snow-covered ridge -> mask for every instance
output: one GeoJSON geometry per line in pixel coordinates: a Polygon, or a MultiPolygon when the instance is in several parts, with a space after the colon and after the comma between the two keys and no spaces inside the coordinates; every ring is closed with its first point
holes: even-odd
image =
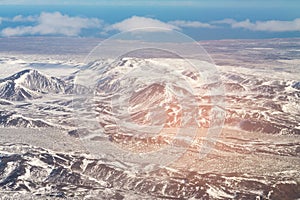
{"type": "MultiPolygon", "coordinates": [[[[95,75],[91,81],[97,84],[97,94],[103,102],[99,102],[99,119],[104,128],[111,131],[114,111],[110,109],[106,103],[111,103],[111,95],[119,93],[123,100],[133,107],[128,109],[133,112],[131,116],[137,122],[146,122],[148,116],[147,109],[156,105],[169,107],[167,100],[175,101],[168,94],[183,94],[182,100],[177,103],[180,107],[175,106],[170,114],[176,113],[177,116],[171,116],[177,120],[181,113],[180,102],[189,102],[189,107],[197,109],[197,105],[192,104],[189,100],[189,86],[199,89],[200,93],[197,103],[199,107],[199,114],[197,118],[199,126],[204,127],[209,126],[210,120],[211,105],[208,104],[210,98],[209,90],[213,89],[221,84],[224,89],[224,94],[226,110],[226,123],[231,126],[237,127],[249,131],[257,131],[269,133],[278,133],[285,134],[289,133],[300,134],[299,123],[296,118],[300,115],[299,107],[296,102],[300,95],[298,88],[299,84],[298,80],[293,79],[282,76],[266,76],[266,71],[262,70],[258,71],[251,69],[239,67],[216,66],[219,76],[220,82],[216,79],[205,81],[205,78],[209,79],[209,76],[214,76],[209,72],[210,64],[199,61],[196,63],[201,66],[203,70],[199,73],[188,66],[187,60],[168,58],[157,58],[151,59],[129,58],[125,57],[111,64],[101,65],[105,62],[96,61],[90,64],[87,69],[87,73],[82,76],[82,83],[86,82],[89,73],[95,75]],[[180,84],[180,77],[183,77],[190,82],[187,84],[180,84]],[[132,94],[129,98],[125,99],[126,94],[132,94]],[[159,74],[166,74],[166,77],[159,74]]],[[[175,120],[172,124],[176,124],[175,120]]]]}
{"type": "MultiPolygon", "coordinates": [[[[162,167],[153,172],[145,173],[139,173],[128,170],[124,170],[124,168],[134,168],[136,163],[125,163],[118,160],[100,159],[94,159],[85,154],[75,154],[63,152],[58,152],[30,145],[20,144],[11,144],[1,144],[0,161],[1,166],[0,175],[0,186],[4,192],[0,194],[3,195],[12,190],[17,194],[34,194],[33,199],[48,198],[49,196],[55,198],[74,198],[83,199],[88,195],[94,199],[117,199],[113,197],[119,196],[121,200],[126,197],[133,199],[199,199],[203,198],[208,199],[226,199],[230,198],[245,199],[253,199],[258,196],[264,197],[268,196],[272,199],[278,197],[283,200],[286,195],[296,197],[299,192],[299,183],[295,182],[292,178],[278,176],[277,178],[261,176],[250,176],[245,173],[219,173],[207,171],[203,172],[193,171],[189,169],[178,169],[170,167],[162,167]]],[[[288,171],[293,174],[297,174],[296,172],[288,171]]]]}
{"type": "Polygon", "coordinates": [[[20,101],[28,99],[34,99],[42,97],[43,94],[52,93],[64,93],[66,86],[65,82],[57,78],[53,77],[43,74],[36,70],[30,69],[26,69],[15,74],[9,77],[4,79],[0,79],[0,98],[16,101],[20,101]]]}
{"type": "MultiPolygon", "coordinates": [[[[28,119],[41,119],[51,124],[56,124],[63,127],[68,126],[73,130],[78,127],[72,127],[72,110],[78,108],[79,114],[89,120],[96,120],[95,127],[103,126],[104,130],[111,130],[115,116],[122,117],[124,113],[116,113],[116,104],[113,111],[108,105],[129,102],[131,115],[126,117],[131,117],[136,123],[147,123],[154,119],[153,123],[160,123],[158,117],[151,116],[148,111],[159,108],[163,109],[167,120],[166,124],[171,127],[180,125],[182,118],[182,102],[186,103],[185,109],[189,109],[196,116],[199,127],[209,127],[211,107],[209,90],[219,84],[223,85],[226,108],[226,121],[228,125],[251,131],[258,131],[270,133],[299,133],[299,123],[298,118],[300,109],[296,99],[300,97],[299,80],[281,78],[277,77],[273,79],[258,73],[251,73],[250,69],[224,67],[216,66],[219,72],[220,82],[205,81],[205,77],[210,77],[209,64],[199,61],[198,64],[204,66],[203,71],[199,74],[192,68],[188,66],[188,62],[182,59],[166,58],[153,58],[149,59],[133,58],[123,58],[114,62],[110,60],[99,60],[92,62],[66,77],[58,78],[33,69],[26,69],[6,78],[0,79],[0,105],[5,110],[12,110],[28,119]],[[92,103],[88,109],[86,102],[77,101],[81,96],[90,98],[92,103]],[[195,91],[190,88],[197,88],[199,94],[196,102],[191,100],[195,91]],[[115,102],[111,100],[113,95],[119,95],[124,101],[115,102]],[[14,104],[28,99],[31,105],[22,105],[14,104]],[[50,100],[54,96],[56,100],[50,100]],[[199,109],[197,113],[194,108],[199,109]],[[93,109],[86,112],[89,108],[93,109]]],[[[88,129],[91,127],[79,127],[88,129]]]]}
{"type": "Polygon", "coordinates": [[[57,78],[46,75],[36,70],[26,70],[21,72],[19,72],[23,74],[14,82],[18,85],[21,85],[31,90],[43,93],[64,93],[65,89],[65,83],[61,80],[57,78]]]}

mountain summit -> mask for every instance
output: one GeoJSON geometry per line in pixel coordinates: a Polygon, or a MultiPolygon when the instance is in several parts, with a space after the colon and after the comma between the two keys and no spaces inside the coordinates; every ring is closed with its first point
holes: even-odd
{"type": "Polygon", "coordinates": [[[30,69],[26,69],[15,74],[9,77],[4,79],[0,79],[0,98],[15,101],[22,101],[27,99],[31,99],[40,98],[42,94],[53,93],[64,93],[65,89],[65,82],[57,78],[48,76],[43,74],[36,70],[30,69]]]}

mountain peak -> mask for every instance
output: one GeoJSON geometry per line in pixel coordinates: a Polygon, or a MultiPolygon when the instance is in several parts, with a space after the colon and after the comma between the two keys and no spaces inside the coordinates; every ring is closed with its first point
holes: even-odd
{"type": "Polygon", "coordinates": [[[18,79],[25,74],[31,73],[32,72],[37,70],[30,69],[26,69],[24,70],[23,70],[17,73],[13,74],[13,75],[3,79],[0,79],[0,83],[1,83],[5,82],[9,80],[14,81],[18,79]]]}
{"type": "Polygon", "coordinates": [[[51,93],[63,93],[65,90],[65,82],[57,78],[48,76],[43,74],[36,70],[32,69],[25,69],[11,76],[4,79],[0,79],[0,97],[9,100],[16,100],[18,101],[28,99],[39,98],[42,94],[51,93]]]}

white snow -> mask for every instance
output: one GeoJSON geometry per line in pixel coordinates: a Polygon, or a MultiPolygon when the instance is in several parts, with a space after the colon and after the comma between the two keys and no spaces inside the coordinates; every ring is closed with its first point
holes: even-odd
{"type": "Polygon", "coordinates": [[[218,199],[222,199],[227,198],[232,199],[236,196],[227,193],[222,190],[207,184],[209,186],[209,190],[208,188],[207,193],[208,193],[210,197],[218,199]]]}

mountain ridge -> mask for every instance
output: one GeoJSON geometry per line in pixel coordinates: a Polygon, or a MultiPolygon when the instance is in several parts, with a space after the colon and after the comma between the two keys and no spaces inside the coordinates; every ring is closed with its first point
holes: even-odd
{"type": "Polygon", "coordinates": [[[30,99],[34,99],[41,98],[43,94],[52,93],[65,93],[66,85],[64,81],[60,79],[46,75],[45,75],[38,71],[33,69],[26,69],[14,74],[11,76],[0,80],[0,97],[7,100],[18,101],[22,101],[30,99]]]}

